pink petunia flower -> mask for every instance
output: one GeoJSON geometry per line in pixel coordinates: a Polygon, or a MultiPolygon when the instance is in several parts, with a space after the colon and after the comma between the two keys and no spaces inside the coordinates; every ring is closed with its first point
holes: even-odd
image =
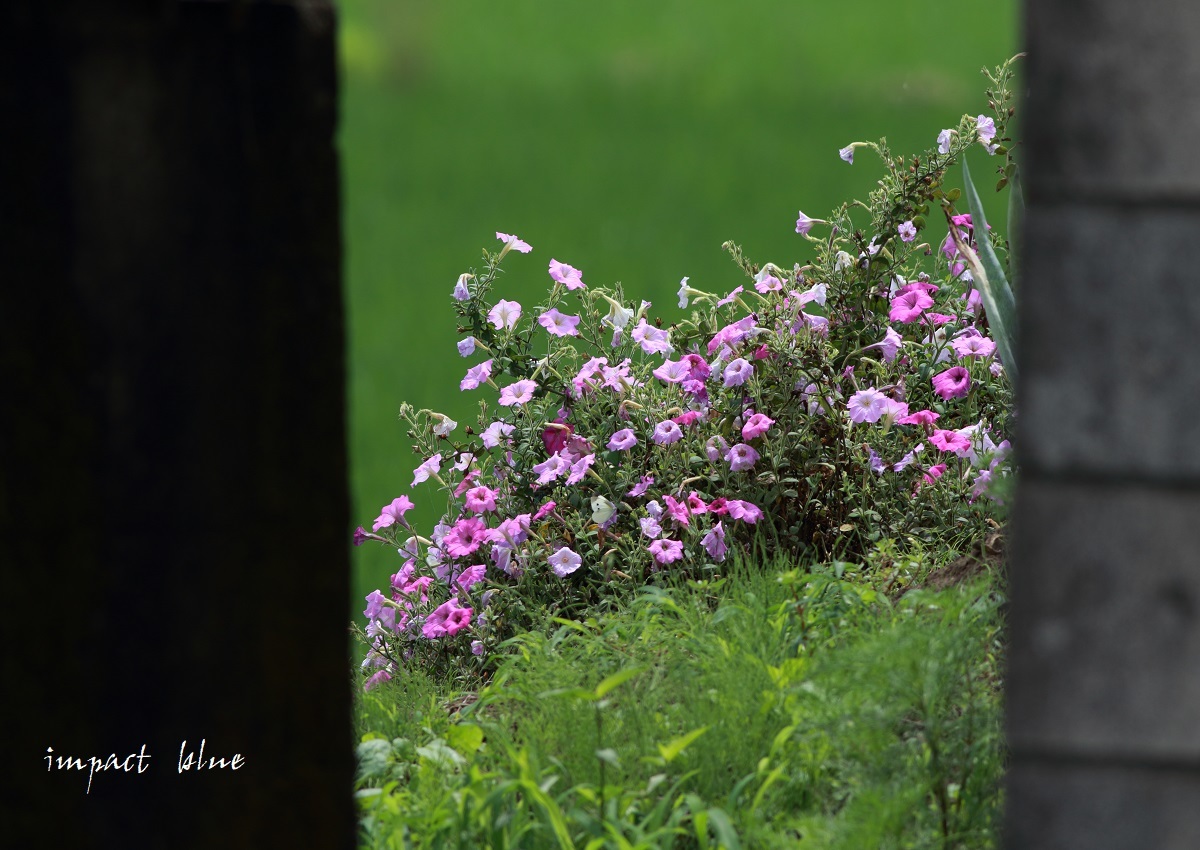
{"type": "Polygon", "coordinates": [[[659,445],[668,445],[676,442],[683,437],[683,433],[678,424],[670,420],[667,420],[659,423],[655,427],[652,438],[653,442],[659,445]]]}
{"type": "Polygon", "coordinates": [[[570,468],[570,464],[566,462],[560,453],[556,452],[546,460],[532,467],[532,471],[539,475],[536,481],[537,486],[543,486],[558,478],[570,468]]]}
{"type": "Polygon", "coordinates": [[[510,247],[522,253],[529,253],[532,249],[530,245],[514,235],[506,234],[500,232],[496,232],[496,238],[506,243],[506,248],[510,247]]]}
{"type": "Polygon", "coordinates": [[[795,232],[799,234],[806,234],[810,232],[815,221],[799,210],[799,216],[797,220],[795,232]]]}
{"type": "Polygon", "coordinates": [[[720,435],[716,435],[706,440],[706,454],[711,463],[716,463],[724,457],[728,450],[728,442],[720,435]]]}
{"type": "Polygon", "coordinates": [[[955,398],[965,397],[968,393],[970,388],[970,374],[964,367],[956,366],[939,373],[931,379],[934,390],[942,399],[949,400],[955,398]]]}
{"type": "Polygon", "coordinates": [[[947,468],[946,464],[938,464],[928,468],[922,475],[923,482],[927,484],[931,484],[945,473],[947,468]]]}
{"type": "Polygon", "coordinates": [[[743,358],[739,357],[729,363],[725,368],[723,372],[723,385],[726,387],[741,386],[748,380],[753,373],[753,365],[743,358]]]}
{"type": "Polygon", "coordinates": [[[476,514],[480,514],[496,510],[496,492],[485,486],[478,486],[466,491],[465,496],[465,505],[466,509],[476,514]]]}
{"type": "Polygon", "coordinates": [[[481,440],[486,448],[494,448],[498,447],[501,440],[509,435],[515,430],[515,426],[500,421],[496,421],[492,423],[480,434],[481,440]]]}
{"type": "Polygon", "coordinates": [[[741,520],[750,524],[755,524],[763,515],[762,510],[754,504],[741,500],[730,499],[726,501],[726,507],[731,518],[741,520]]]}
{"type": "Polygon", "coordinates": [[[459,606],[457,599],[450,599],[432,612],[427,619],[422,629],[422,634],[429,639],[434,639],[444,636],[452,636],[463,629],[469,624],[473,609],[459,606]]]}
{"type": "Polygon", "coordinates": [[[463,591],[468,591],[474,585],[482,581],[485,576],[486,568],[484,564],[476,564],[467,568],[460,573],[454,581],[463,591]]]}
{"type": "Polygon", "coordinates": [[[877,391],[873,386],[866,389],[857,391],[847,402],[850,420],[855,423],[873,423],[877,421],[883,416],[886,398],[883,394],[877,391]]]}
{"type": "Polygon", "coordinates": [[[674,350],[669,340],[669,335],[667,331],[651,326],[643,316],[632,332],[632,337],[647,354],[654,353],[669,354],[674,350]]]}
{"type": "Polygon", "coordinates": [[[513,328],[523,312],[521,306],[518,302],[501,299],[488,313],[488,320],[498,329],[509,329],[513,328]]]}
{"type": "Polygon", "coordinates": [[[892,300],[888,319],[893,322],[907,323],[916,320],[924,310],[934,305],[933,299],[926,293],[920,290],[911,290],[898,295],[892,300]]]}
{"type": "Polygon", "coordinates": [[[725,306],[733,302],[744,289],[744,286],[739,285],[726,296],[716,302],[718,306],[725,306]]]}
{"type": "Polygon", "coordinates": [[[701,540],[701,544],[713,560],[717,562],[723,562],[728,551],[725,541],[725,533],[722,522],[717,522],[701,540]]]}
{"type": "Polygon", "coordinates": [[[414,472],[413,483],[409,486],[414,488],[417,484],[425,481],[439,473],[442,459],[442,455],[437,453],[418,466],[414,472]]]}
{"type": "Polygon", "coordinates": [[[582,480],[585,476],[588,470],[594,462],[595,457],[594,453],[580,458],[570,466],[570,473],[566,480],[566,484],[570,485],[575,484],[582,480]]]}
{"type": "Polygon", "coordinates": [[[669,495],[664,495],[663,499],[666,504],[666,511],[673,520],[679,525],[690,526],[689,511],[687,500],[681,501],[675,499],[669,495]]]}
{"type": "Polygon", "coordinates": [[[534,514],[531,521],[535,522],[540,520],[554,510],[556,503],[551,500],[547,500],[534,514]]]}
{"type": "Polygon", "coordinates": [[[917,235],[917,230],[912,220],[903,222],[898,228],[898,234],[903,242],[908,243],[914,241],[917,235]]]}
{"type": "Polygon", "coordinates": [[[640,497],[646,493],[649,487],[653,485],[655,480],[653,475],[643,475],[640,480],[627,494],[630,497],[635,498],[640,497]]]}
{"type": "Polygon", "coordinates": [[[696,491],[692,491],[687,498],[687,506],[691,514],[696,515],[707,513],[709,509],[701,497],[696,491]]]}
{"type": "Polygon", "coordinates": [[[582,557],[567,547],[562,547],[548,557],[548,563],[556,576],[563,578],[577,570],[582,565],[582,557]]]}
{"type": "Polygon", "coordinates": [[[655,540],[647,547],[647,551],[654,556],[656,562],[662,566],[682,558],[683,546],[681,542],[664,538],[655,540]]]}
{"type": "Polygon", "coordinates": [[[552,259],[549,264],[549,274],[553,280],[563,285],[569,290],[576,290],[584,287],[581,271],[571,266],[552,259]]]}
{"type": "Polygon", "coordinates": [[[941,429],[936,429],[929,437],[929,442],[942,452],[958,453],[969,449],[971,445],[970,437],[956,431],[941,429]]]}
{"type": "Polygon", "coordinates": [[[768,431],[769,427],[776,422],[764,414],[756,412],[745,423],[742,427],[741,432],[744,440],[750,440],[759,437],[768,431]]]}
{"type": "Polygon", "coordinates": [[[525,379],[516,382],[501,389],[498,402],[502,406],[518,406],[530,401],[537,386],[533,380],[525,379]]]}
{"type": "Polygon", "coordinates": [[[403,495],[393,500],[389,505],[383,507],[380,516],[375,520],[372,531],[377,531],[383,528],[389,527],[397,523],[407,526],[407,521],[403,518],[406,512],[415,506],[408,497],[403,495]]]}
{"type": "Polygon", "coordinates": [[[934,411],[925,409],[911,413],[896,420],[897,424],[906,425],[930,425],[938,419],[940,415],[934,411]]]}
{"type": "Polygon", "coordinates": [[[654,376],[667,383],[679,383],[688,378],[691,370],[689,365],[685,360],[675,361],[667,359],[661,366],[651,372],[654,376]]]}
{"type": "Polygon", "coordinates": [[[753,468],[760,455],[750,446],[743,443],[731,447],[725,456],[725,460],[729,462],[731,470],[736,472],[753,468]]]}
{"type": "Polygon", "coordinates": [[[562,337],[578,335],[577,327],[580,321],[579,316],[572,316],[561,313],[557,308],[552,308],[539,316],[538,321],[551,335],[562,337]]]}
{"type": "Polygon", "coordinates": [[[951,341],[950,345],[961,358],[975,357],[980,358],[987,358],[994,354],[996,347],[995,343],[990,339],[981,335],[959,337],[951,341]]]}
{"type": "Polygon", "coordinates": [[[489,530],[481,519],[472,517],[458,520],[446,534],[443,540],[443,547],[450,556],[456,558],[468,556],[477,550],[490,536],[489,530]]]}
{"type": "Polygon", "coordinates": [[[903,342],[902,336],[894,329],[890,327],[886,331],[884,339],[879,342],[866,346],[866,349],[878,348],[881,352],[884,358],[885,362],[891,363],[896,359],[899,349],[903,342]]]}
{"type": "Polygon", "coordinates": [[[493,360],[490,359],[469,369],[460,383],[460,390],[474,390],[490,379],[493,360]]]}
{"type": "Polygon", "coordinates": [[[615,432],[611,437],[607,445],[610,450],[615,451],[626,451],[634,447],[637,443],[637,438],[634,432],[630,429],[626,428],[615,432]]]}

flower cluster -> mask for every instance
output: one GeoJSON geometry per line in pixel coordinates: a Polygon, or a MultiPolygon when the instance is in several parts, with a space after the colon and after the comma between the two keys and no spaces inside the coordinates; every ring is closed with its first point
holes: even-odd
{"type": "Polygon", "coordinates": [[[819,555],[860,554],[879,537],[918,534],[949,509],[976,523],[996,507],[992,484],[1006,475],[1011,392],[970,278],[948,234],[937,251],[922,238],[929,204],[940,203],[960,235],[981,239],[941,185],[947,167],[972,143],[989,144],[996,128],[967,115],[956,131],[944,131],[923,158],[892,161],[884,143],[855,143],[841,152],[848,163],[857,147],[872,148],[888,163],[888,175],[872,198],[870,223],[856,223],[847,204],[822,221],[801,214],[795,229],[816,251],[807,265],[751,264],[733,244],[725,246],[750,279],[726,292],[711,292],[682,278],[677,293],[681,307],[692,304],[692,317],[666,328],[650,313],[651,302],[630,300],[620,286],[588,286],[580,269],[551,258],[549,296],[535,307],[492,296],[501,262],[509,252],[531,253],[531,245],[504,232],[482,269],[461,274],[452,292],[460,327],[459,356],[472,358],[458,389],[481,396],[478,429],[464,428],[444,414],[401,408],[422,459],[411,484],[442,489],[450,507],[426,537],[404,519],[414,503],[405,494],[383,508],[370,533],[360,528],[354,541],[379,540],[396,547],[403,559],[387,594],[377,590],[367,597],[369,685],[389,678],[389,670],[420,653],[481,654],[503,637],[519,611],[543,604],[568,614],[592,604],[622,582],[640,581],[661,570],[716,571],[734,550],[762,541],[819,555]]]}

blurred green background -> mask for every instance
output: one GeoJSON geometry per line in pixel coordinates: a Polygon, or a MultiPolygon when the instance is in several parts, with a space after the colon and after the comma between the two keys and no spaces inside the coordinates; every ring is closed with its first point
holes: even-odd
{"type": "MultiPolygon", "coordinates": [[[[460,359],[449,294],[458,275],[479,262],[481,248],[497,249],[496,230],[516,234],[533,245],[533,254],[510,254],[498,296],[529,303],[546,293],[550,258],[576,266],[590,286],[622,281],[629,297],[651,300],[665,321],[678,317],[674,294],[684,274],[695,287],[723,293],[745,280],[719,245],[732,238],[752,260],[788,266],[809,257],[808,246],[794,231],[798,210],[819,218],[843,200],[866,197],[883,171],[876,156],[860,149],[852,166],[838,159],[838,149],[852,141],[887,138],[896,154],[921,151],[963,114],[987,111],[981,67],[996,65],[1018,51],[1017,0],[793,0],[652,0],[468,2],[464,0],[340,0],[342,87],[340,144],[344,173],[350,446],[354,521],[369,528],[380,507],[405,492],[418,504],[409,516],[427,535],[446,503],[425,485],[409,489],[417,459],[396,413],[402,401],[444,412],[464,425],[475,423],[478,393],[459,393],[458,380],[479,357],[460,359]]],[[[353,613],[358,617],[364,596],[401,566],[395,551],[371,543],[354,550],[353,613]]],[[[993,181],[985,155],[973,169],[982,189],[993,181]]]]}

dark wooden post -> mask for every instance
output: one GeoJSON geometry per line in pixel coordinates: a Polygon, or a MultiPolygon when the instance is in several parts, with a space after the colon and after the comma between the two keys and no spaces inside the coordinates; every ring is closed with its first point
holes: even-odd
{"type": "Polygon", "coordinates": [[[1014,850],[1134,850],[1200,847],[1200,368],[1195,342],[1200,330],[1200,283],[1196,251],[1200,230],[1200,50],[1200,6],[1187,0],[1141,5],[1120,0],[1029,0],[1025,4],[1029,83],[1026,260],[1021,291],[1020,485],[1016,508],[1011,586],[1011,655],[1008,682],[1008,732],[1012,751],[1005,844],[1014,850]]]}
{"type": "Polygon", "coordinates": [[[15,847],[351,847],[354,835],[346,627],[348,578],[343,339],[333,15],[328,2],[10,0],[0,6],[0,257],[0,373],[3,377],[0,496],[0,617],[4,638],[3,689],[7,720],[3,733],[2,844],[15,847]],[[111,761],[98,773],[58,767],[58,757],[111,761]],[[197,753],[203,739],[206,769],[179,770],[180,751],[197,753]]]}

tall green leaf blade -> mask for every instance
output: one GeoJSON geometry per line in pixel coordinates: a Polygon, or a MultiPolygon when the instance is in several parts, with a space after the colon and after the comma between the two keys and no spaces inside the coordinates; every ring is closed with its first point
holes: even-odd
{"type": "Polygon", "coordinates": [[[1002,267],[991,246],[987,233],[987,223],[980,198],[971,179],[965,156],[963,160],[964,186],[972,216],[973,229],[980,235],[976,241],[979,248],[978,254],[969,247],[953,229],[955,245],[971,268],[976,287],[980,292],[991,330],[1006,371],[1014,386],[1018,378],[1015,345],[1017,322],[1015,300],[1002,267]]]}
{"type": "Polygon", "coordinates": [[[1007,220],[1007,235],[1009,246],[1009,274],[1011,286],[1015,294],[1019,287],[1019,241],[1022,235],[1022,226],[1025,209],[1018,171],[1010,182],[1010,191],[1007,220]]]}
{"type": "Polygon", "coordinates": [[[598,684],[595,690],[594,695],[597,700],[601,699],[614,689],[645,670],[645,665],[636,665],[624,669],[607,677],[598,684]]]}

